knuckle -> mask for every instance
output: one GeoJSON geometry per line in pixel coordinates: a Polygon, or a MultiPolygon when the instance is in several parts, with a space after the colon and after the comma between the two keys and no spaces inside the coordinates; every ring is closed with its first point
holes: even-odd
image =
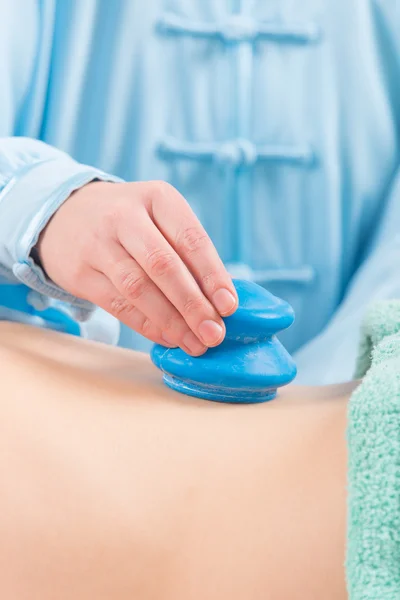
{"type": "Polygon", "coordinates": [[[139,333],[145,337],[152,334],[154,329],[153,324],[148,318],[144,317],[140,327],[140,329],[139,333]]]}
{"type": "Polygon", "coordinates": [[[185,324],[182,318],[177,314],[173,314],[171,315],[166,315],[163,322],[162,328],[163,332],[167,334],[169,337],[174,338],[181,336],[181,330],[185,329],[185,324]]]}
{"type": "Polygon", "coordinates": [[[208,290],[212,293],[216,289],[217,285],[216,283],[217,279],[217,275],[215,271],[211,271],[201,276],[201,280],[202,286],[208,290]]]}
{"type": "Polygon", "coordinates": [[[176,332],[177,334],[176,328],[178,320],[178,319],[172,316],[167,316],[164,320],[162,325],[162,329],[164,333],[168,334],[172,337],[176,332]]]}
{"type": "Polygon", "coordinates": [[[203,309],[204,309],[204,300],[200,297],[195,296],[197,297],[190,298],[186,300],[183,306],[183,315],[186,316],[192,315],[197,313],[203,309]]]}
{"type": "Polygon", "coordinates": [[[123,297],[117,296],[112,299],[110,305],[110,311],[114,316],[120,320],[122,318],[126,318],[126,316],[130,315],[135,311],[135,307],[131,304],[123,297]]]}
{"type": "Polygon", "coordinates": [[[165,181],[159,180],[155,180],[153,183],[155,189],[157,190],[164,196],[169,193],[175,189],[172,185],[165,181]]]}
{"type": "Polygon", "coordinates": [[[124,273],[121,277],[121,287],[125,295],[131,300],[136,301],[145,295],[148,289],[148,281],[145,275],[140,274],[140,275],[130,272],[128,273],[124,273]]]}
{"type": "Polygon", "coordinates": [[[149,189],[152,201],[159,202],[164,202],[168,196],[171,192],[172,186],[166,182],[162,181],[153,181],[149,189]]]}
{"type": "Polygon", "coordinates": [[[184,229],[178,237],[177,244],[183,251],[190,254],[198,251],[208,244],[208,238],[207,234],[196,226],[191,226],[184,229]]]}
{"type": "Polygon", "coordinates": [[[166,275],[170,274],[175,270],[176,266],[175,259],[172,253],[167,252],[162,250],[154,250],[148,254],[147,259],[147,263],[148,271],[151,277],[162,277],[166,275]]]}

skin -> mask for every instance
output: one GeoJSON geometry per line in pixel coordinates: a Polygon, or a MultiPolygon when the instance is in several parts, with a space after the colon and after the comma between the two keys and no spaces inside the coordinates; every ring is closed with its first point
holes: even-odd
{"type": "Polygon", "coordinates": [[[317,388],[289,386],[271,403],[249,406],[231,406],[191,399],[167,389],[147,356],[15,324],[0,324],[0,365],[2,388],[0,407],[0,596],[6,600],[108,600],[204,600],[345,600],[346,596],[344,570],[347,460],[345,438],[347,400],[356,383],[317,388]]]}
{"type": "Polygon", "coordinates": [[[231,279],[207,234],[188,204],[175,188],[164,182],[116,183],[92,182],[78,190],[60,207],[42,232],[36,249],[43,267],[50,279],[72,294],[103,308],[131,328],[151,340],[166,346],[179,346],[189,354],[199,355],[222,341],[225,335],[225,328],[221,316],[231,315],[237,308],[237,294],[231,279]]]}

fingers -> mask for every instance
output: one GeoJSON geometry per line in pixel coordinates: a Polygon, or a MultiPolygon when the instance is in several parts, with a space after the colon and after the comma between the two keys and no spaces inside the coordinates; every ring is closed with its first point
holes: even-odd
{"type": "Polygon", "coordinates": [[[135,258],[137,262],[150,279],[182,316],[190,328],[205,346],[212,347],[217,345],[223,340],[225,333],[225,326],[220,316],[214,307],[204,295],[202,291],[182,260],[154,224],[147,213],[145,211],[136,214],[135,231],[144,233],[140,235],[131,235],[132,228],[129,222],[124,223],[119,229],[119,237],[120,241],[128,253],[135,258]]]}
{"type": "Polygon", "coordinates": [[[200,286],[202,290],[221,316],[227,316],[233,313],[238,305],[237,294],[231,278],[225,268],[212,242],[186,200],[171,186],[160,184],[163,191],[152,196],[152,216],[155,224],[184,262],[200,286]]]}
{"type": "Polygon", "coordinates": [[[93,270],[90,279],[87,283],[91,299],[95,298],[95,303],[102,308],[114,316],[120,321],[143,336],[157,344],[167,345],[163,339],[161,330],[155,325],[142,313],[123,298],[105,275],[93,270]]]}
{"type": "Polygon", "coordinates": [[[108,247],[104,249],[100,262],[103,273],[102,277],[108,281],[102,292],[104,296],[102,301],[107,303],[107,307],[102,307],[130,327],[153,341],[172,347],[180,346],[185,352],[194,356],[199,356],[205,352],[206,348],[193,333],[179,313],[137,263],[117,242],[111,242],[108,247]]]}

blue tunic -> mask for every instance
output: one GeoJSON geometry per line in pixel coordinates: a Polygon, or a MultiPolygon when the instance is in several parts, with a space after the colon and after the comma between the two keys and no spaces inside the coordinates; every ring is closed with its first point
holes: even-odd
{"type": "MultiPolygon", "coordinates": [[[[45,0],[0,0],[0,267],[3,278],[34,288],[45,301],[50,296],[73,307],[72,317],[86,317],[91,306],[70,296],[50,283],[28,255],[43,226],[72,190],[95,178],[136,180],[161,179],[174,184],[193,206],[233,276],[253,280],[289,302],[295,309],[296,323],[283,337],[284,344],[296,355],[300,381],[334,381],[351,376],[356,350],[359,322],[369,301],[400,295],[400,179],[398,175],[400,116],[400,3],[392,0],[45,0]]],[[[117,335],[111,318],[105,327],[98,316],[96,326],[85,325],[84,335],[111,340],[117,335]]],[[[144,343],[125,329],[120,344],[137,347],[144,343]]]]}

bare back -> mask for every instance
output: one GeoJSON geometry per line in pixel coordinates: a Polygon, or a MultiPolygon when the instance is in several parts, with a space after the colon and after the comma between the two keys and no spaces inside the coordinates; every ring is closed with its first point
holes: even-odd
{"type": "Polygon", "coordinates": [[[197,600],[345,600],[344,564],[346,499],[346,403],[352,386],[305,388],[290,386],[274,401],[265,405],[233,406],[194,400],[167,389],[147,356],[5,322],[0,325],[0,545],[1,597],[5,600],[81,600],[124,599],[197,600]]]}

